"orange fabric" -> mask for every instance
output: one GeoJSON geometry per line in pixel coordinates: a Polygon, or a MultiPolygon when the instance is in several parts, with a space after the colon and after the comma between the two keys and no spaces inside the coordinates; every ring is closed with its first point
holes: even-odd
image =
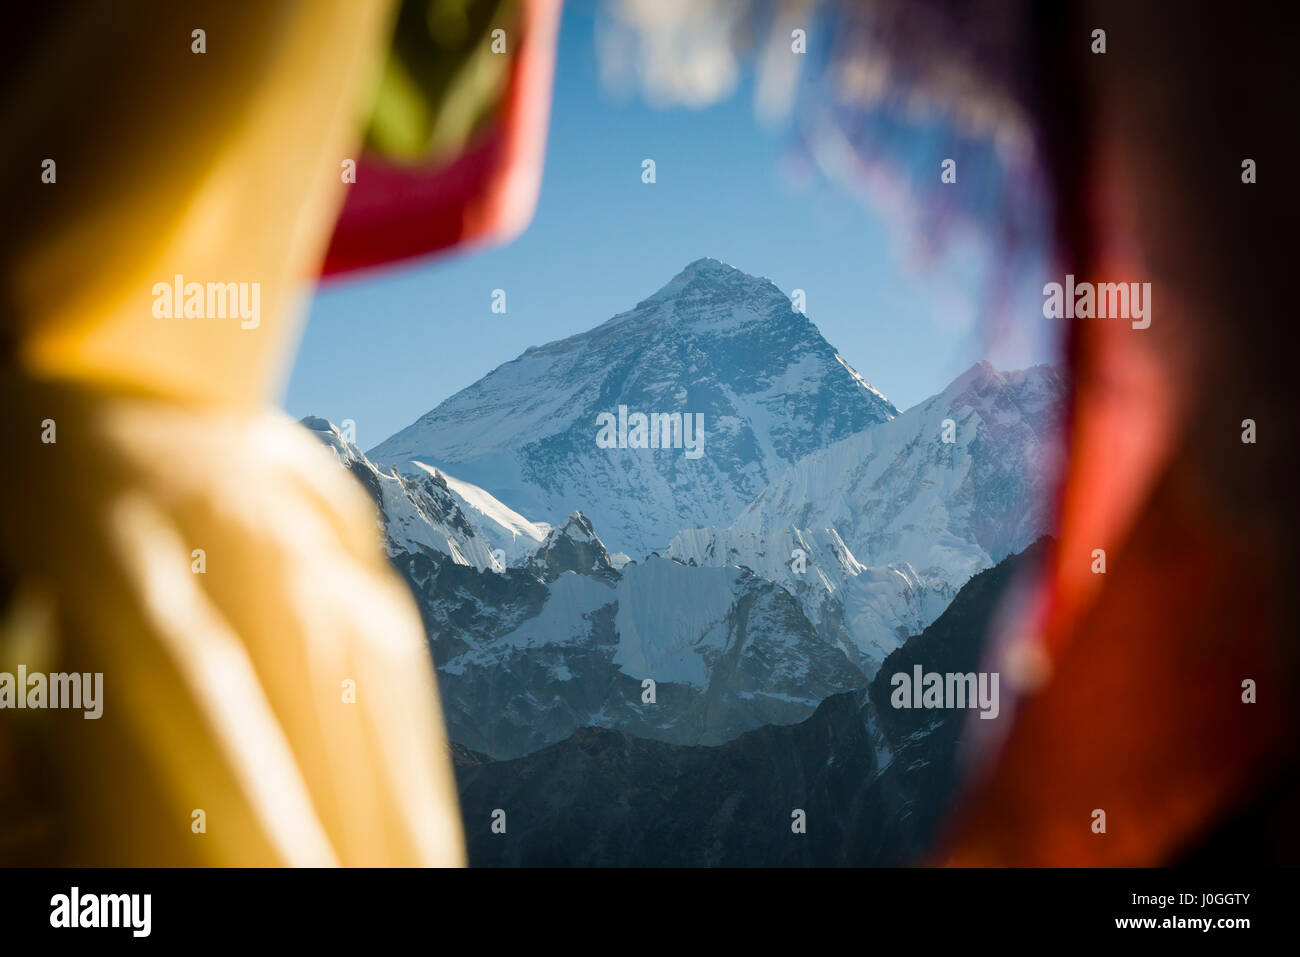
{"type": "MultiPolygon", "coordinates": [[[[1133,102],[1122,71],[1097,74],[1125,109],[1097,110],[1096,125],[1072,148],[1082,152],[1082,181],[1062,185],[1083,219],[1073,268],[1082,281],[1147,281],[1153,283],[1151,327],[1135,331],[1126,320],[1076,320],[1071,327],[1072,378],[1068,459],[1060,502],[1058,540],[1033,615],[1016,626],[1014,645],[1042,664],[1041,682],[1007,713],[1013,719],[1001,746],[976,757],[979,775],[971,780],[937,859],[960,865],[1168,865],[1257,796],[1294,756],[1296,673],[1283,639],[1293,627],[1286,611],[1290,572],[1279,515],[1263,516],[1244,509],[1233,486],[1267,453],[1241,441],[1240,420],[1267,407],[1240,399],[1242,372],[1235,357],[1220,364],[1243,331],[1233,326],[1236,304],[1197,259],[1214,247],[1189,246],[1179,231],[1196,220],[1193,197],[1204,194],[1199,170],[1174,169],[1154,161],[1165,146],[1151,129],[1153,102],[1133,102]],[[1105,573],[1094,573],[1094,549],[1105,550],[1105,573]],[[1255,704],[1243,700],[1243,681],[1258,686],[1255,704]],[[1180,191],[1176,172],[1202,188],[1180,191]],[[1094,830],[1095,811],[1105,811],[1105,831],[1094,830]]],[[[1282,441],[1282,422],[1271,421],[1271,442],[1282,441]]],[[[1235,185],[1234,167],[1224,163],[1226,189],[1235,185]]],[[[1158,102],[1162,84],[1142,88],[1158,102]]]]}

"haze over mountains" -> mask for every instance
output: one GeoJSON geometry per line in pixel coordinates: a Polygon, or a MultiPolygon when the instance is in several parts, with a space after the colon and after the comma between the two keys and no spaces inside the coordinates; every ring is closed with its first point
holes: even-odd
{"type": "Polygon", "coordinates": [[[377,533],[416,597],[428,629],[452,742],[495,759],[519,757],[567,739],[583,727],[605,728],[674,745],[721,745],[759,727],[800,723],[833,695],[866,687],[888,655],[935,622],[970,576],[1029,545],[1048,528],[1045,506],[1065,383],[1051,366],[1004,374],[979,362],[941,393],[902,414],[849,365],[776,287],[709,258],[691,264],[652,297],[588,332],[526,351],[364,455],[322,419],[303,420],[364,484],[379,508],[377,533]],[[703,455],[691,460],[681,448],[609,448],[597,443],[598,415],[637,412],[704,416],[703,455]]]}

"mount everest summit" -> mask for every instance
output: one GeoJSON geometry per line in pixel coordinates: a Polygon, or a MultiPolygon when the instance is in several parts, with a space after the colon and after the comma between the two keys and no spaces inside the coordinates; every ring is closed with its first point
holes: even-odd
{"type": "Polygon", "coordinates": [[[408,470],[415,461],[429,464],[485,489],[523,516],[556,524],[577,509],[584,511],[610,549],[638,559],[664,547],[680,528],[727,524],[789,466],[810,453],[897,415],[897,409],[852,369],[776,286],[707,257],[692,263],[653,296],[590,331],[525,351],[370,451],[370,460],[408,470]],[[596,441],[599,414],[619,415],[620,406],[629,413],[703,415],[705,438],[702,456],[691,459],[684,449],[598,448],[596,441]]]}
{"type": "Polygon", "coordinates": [[[886,657],[936,620],[970,576],[1029,545],[1048,529],[1047,503],[1065,385],[1058,369],[1044,366],[1006,374],[979,362],[939,394],[901,413],[849,365],[775,286],[712,259],[693,262],[649,299],[587,332],[524,352],[364,455],[324,419],[303,420],[368,490],[377,507],[376,534],[418,601],[432,647],[452,742],[494,758],[518,757],[567,738],[582,727],[601,727],[672,744],[722,744],[760,726],[801,722],[831,696],[866,686],[886,657]],[[702,415],[703,441],[697,459],[672,442],[598,442],[601,414],[635,431],[636,416],[702,415]]]}

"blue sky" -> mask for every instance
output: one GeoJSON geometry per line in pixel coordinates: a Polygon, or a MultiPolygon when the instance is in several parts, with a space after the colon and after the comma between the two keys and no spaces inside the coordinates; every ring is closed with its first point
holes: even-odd
{"type": "MultiPolygon", "coordinates": [[[[985,352],[968,328],[979,299],[983,264],[991,252],[976,241],[927,269],[913,266],[904,244],[867,203],[814,176],[793,185],[789,132],[762,127],[754,117],[751,79],[745,76],[733,96],[707,109],[658,109],[601,88],[591,12],[569,4],[563,21],[545,169],[536,216],[523,234],[509,245],[426,261],[323,287],[316,295],[284,402],[290,414],[354,420],[360,447],[370,448],[526,348],[590,329],[653,293],[692,260],[708,255],[775,282],[783,291],[806,290],[808,316],[844,357],[902,410],[938,391],[985,352]],[[507,292],[507,314],[491,313],[491,293],[499,287],[507,292]],[[657,163],[657,183],[642,184],[641,163],[647,156],[657,163]]],[[[1001,368],[1051,360],[1049,350],[1038,342],[989,357],[1001,368]]],[[[1017,313],[1041,324],[1041,300],[1032,281],[1025,283],[1017,313]]]]}

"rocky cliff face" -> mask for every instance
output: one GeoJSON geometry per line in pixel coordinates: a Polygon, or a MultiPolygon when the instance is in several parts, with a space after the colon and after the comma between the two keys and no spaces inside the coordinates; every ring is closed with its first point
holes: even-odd
{"type": "Polygon", "coordinates": [[[1036,565],[1044,545],[1036,545],[973,577],[934,624],[889,656],[875,681],[858,690],[830,696],[804,721],[791,725],[762,727],[717,747],[684,747],[609,729],[583,729],[564,742],[512,761],[496,761],[461,751],[455,762],[472,865],[715,866],[884,865],[914,862],[927,853],[958,783],[957,753],[974,717],[970,710],[898,710],[891,705],[890,674],[921,664],[927,672],[976,672],[990,620],[1010,582],[1036,565]],[[492,832],[493,812],[505,811],[506,833],[492,832]],[[792,831],[796,811],[804,812],[806,833],[792,831]]]}
{"type": "Polygon", "coordinates": [[[563,739],[585,726],[617,728],[641,737],[683,744],[723,742],[753,727],[801,720],[827,696],[861,684],[866,678],[838,648],[822,639],[789,592],[740,568],[692,568],[662,557],[616,570],[580,512],[556,529],[538,554],[524,566],[496,573],[418,556],[396,561],[415,591],[431,639],[450,736],[459,744],[500,758],[522,755],[563,739]]]}

